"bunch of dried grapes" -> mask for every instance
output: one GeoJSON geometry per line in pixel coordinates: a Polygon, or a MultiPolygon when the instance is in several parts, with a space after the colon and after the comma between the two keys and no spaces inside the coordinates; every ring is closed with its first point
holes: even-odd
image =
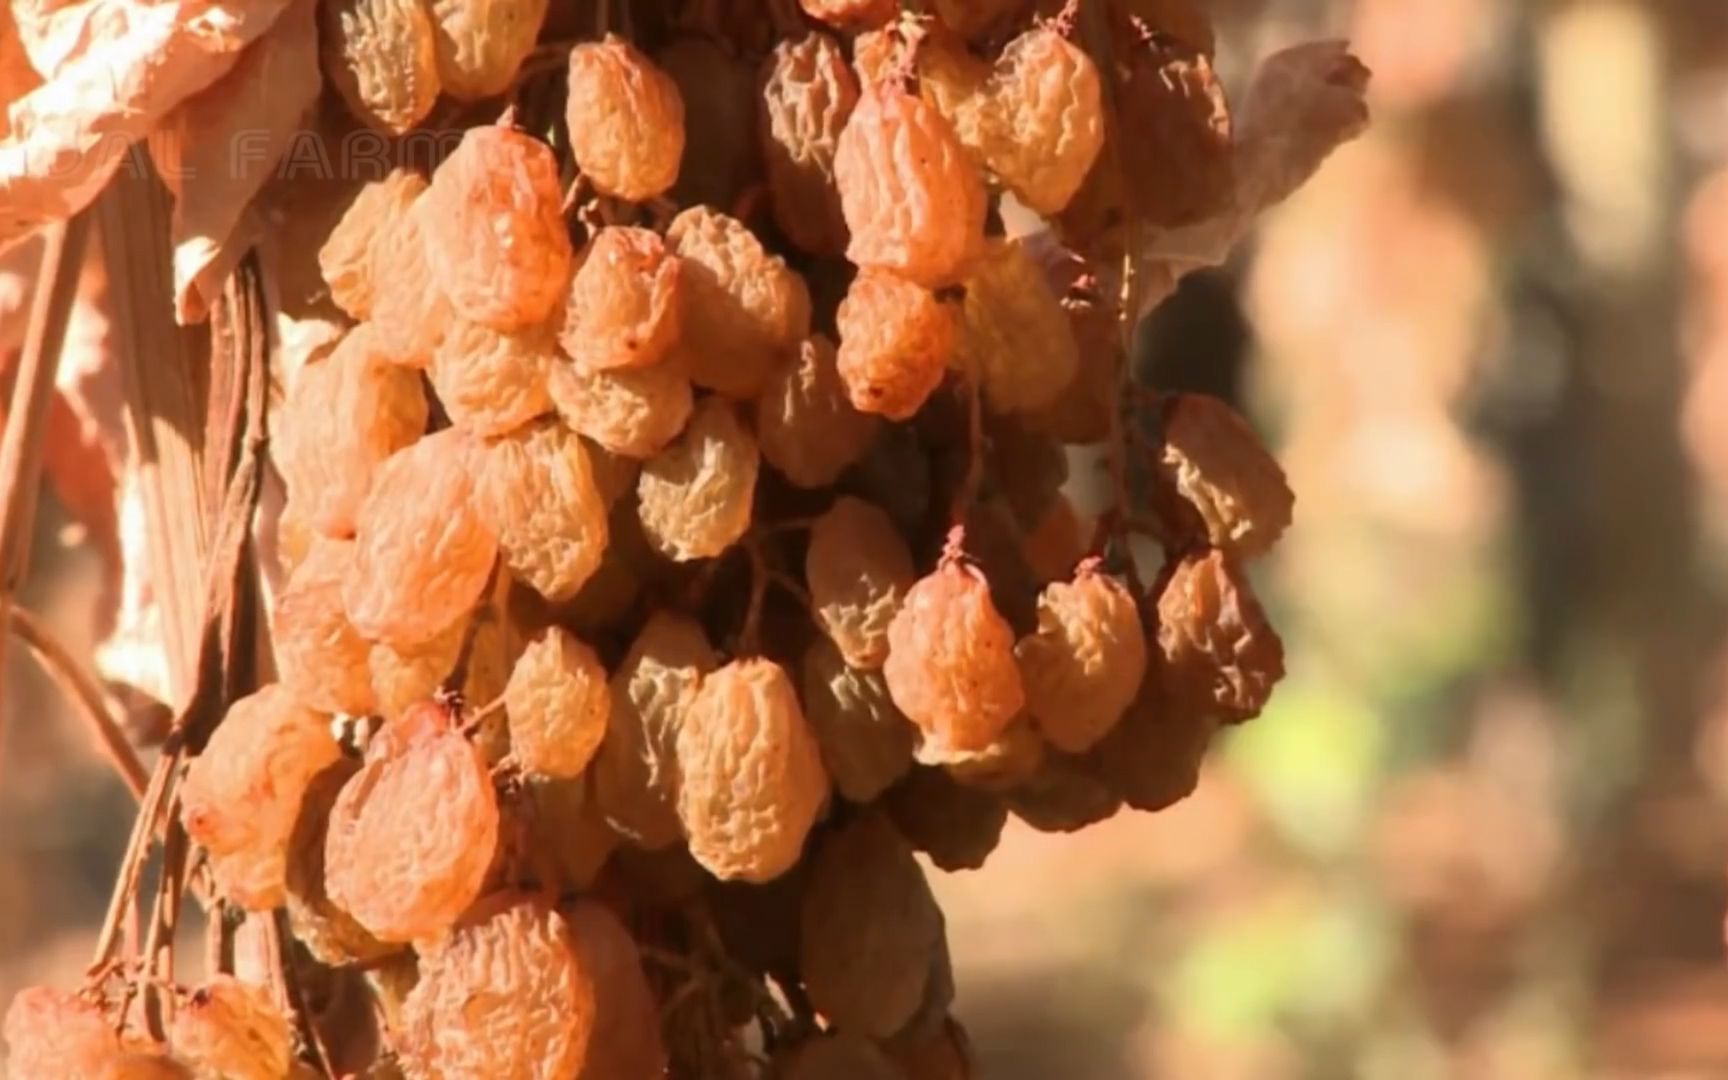
{"type": "Polygon", "coordinates": [[[448,153],[363,182],[317,253],[329,298],[352,322],[335,345],[296,369],[269,423],[292,522],[311,533],[266,612],[277,678],[233,701],[208,737],[187,738],[166,824],[179,883],[265,927],[279,947],[261,982],[222,974],[187,992],[134,963],[103,964],[79,995],[36,987],[17,995],[4,1024],[17,1077],[281,1077],[346,1069],[373,1078],[954,1077],[972,1076],[940,912],[925,873],[983,867],[1011,815],[1037,830],[1072,832],[1127,808],[1154,812],[1188,795],[1213,731],[1259,714],[1282,673],[1282,650],[1245,572],[1289,526],[1294,496],[1249,424],[1223,402],[1135,384],[1127,348],[1137,317],[1214,237],[1233,237],[1362,125],[1365,70],[1335,43],[1275,56],[1237,124],[1212,68],[1213,28],[1196,1],[802,0],[800,11],[670,0],[599,6],[600,27],[577,27],[542,0],[324,0],[321,67],[353,123],[400,134],[436,121],[448,153]],[[1101,446],[1111,502],[1091,519],[1067,495],[1068,449],[1101,446]],[[345,986],[347,1020],[314,1005],[345,986]]]}

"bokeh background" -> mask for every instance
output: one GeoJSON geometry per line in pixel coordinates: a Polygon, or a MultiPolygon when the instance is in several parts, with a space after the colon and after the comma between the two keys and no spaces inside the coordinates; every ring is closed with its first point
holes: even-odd
{"type": "MultiPolygon", "coordinates": [[[[1039,836],[1014,822],[985,870],[935,877],[948,918],[964,1020],[986,1078],[1368,1078],[1728,1077],[1728,975],[1722,943],[1728,836],[1728,2],[1716,0],[1213,0],[1227,85],[1240,89],[1254,59],[1296,39],[1347,35],[1374,72],[1371,133],[1339,153],[1223,270],[1192,276],[1144,327],[1140,362],[1156,384],[1218,393],[1239,402],[1268,433],[1299,495],[1297,523],[1259,579],[1287,646],[1289,675],[1264,716],[1222,738],[1195,797],[1159,816],[1123,815],[1075,836],[1039,836]]],[[[72,981],[86,962],[131,804],[25,654],[9,649],[0,796],[0,1001],[28,981],[72,981]]],[[[23,599],[78,651],[93,649],[102,563],[50,495],[23,599]]]]}

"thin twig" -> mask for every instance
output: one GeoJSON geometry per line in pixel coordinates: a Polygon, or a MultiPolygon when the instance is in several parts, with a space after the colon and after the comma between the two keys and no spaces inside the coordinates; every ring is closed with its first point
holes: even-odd
{"type": "Polygon", "coordinates": [[[15,607],[11,611],[10,631],[25,645],[74,706],[87,726],[91,729],[109,761],[135,799],[141,799],[148,784],[149,775],[119,725],[109,714],[101,694],[92,678],[81,668],[66,649],[38,619],[26,609],[15,607]]]}
{"type": "MultiPolygon", "coordinates": [[[[70,314],[76,297],[90,223],[89,214],[78,214],[66,223],[54,226],[46,234],[26,334],[11,396],[4,433],[0,437],[0,622],[9,618],[15,593],[27,562],[42,466],[42,436],[70,314]]],[[[0,722],[4,719],[6,704],[4,681],[0,677],[0,722]]],[[[4,647],[8,636],[0,633],[0,673],[4,672],[4,647]]]]}

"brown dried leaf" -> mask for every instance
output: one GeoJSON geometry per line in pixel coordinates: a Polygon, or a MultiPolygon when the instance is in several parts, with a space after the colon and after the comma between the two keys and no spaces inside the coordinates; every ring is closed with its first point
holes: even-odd
{"type": "Polygon", "coordinates": [[[1309,179],[1335,148],[1359,136],[1366,128],[1369,117],[1365,94],[1371,73],[1342,40],[1302,44],[1274,54],[1261,63],[1237,118],[1239,192],[1238,205],[1260,210],[1280,202],[1309,179]]]}
{"type": "Polygon", "coordinates": [[[155,136],[176,143],[179,175],[164,177],[177,196],[173,221],[176,318],[184,324],[205,319],[228,274],[251,243],[242,224],[253,198],[271,176],[279,160],[300,131],[304,115],[316,102],[323,84],[317,61],[316,0],[291,0],[270,31],[245,49],[231,70],[211,86],[191,98],[164,119],[155,136]]]}
{"type": "Polygon", "coordinates": [[[176,106],[216,81],[235,65],[242,49],[270,29],[288,0],[259,0],[253,3],[195,3],[190,0],[149,4],[129,0],[90,0],[54,10],[25,4],[14,8],[20,36],[47,82],[10,105],[10,131],[0,145],[0,248],[6,247],[46,224],[67,218],[90,203],[122,162],[131,143],[149,134],[176,106]]]}

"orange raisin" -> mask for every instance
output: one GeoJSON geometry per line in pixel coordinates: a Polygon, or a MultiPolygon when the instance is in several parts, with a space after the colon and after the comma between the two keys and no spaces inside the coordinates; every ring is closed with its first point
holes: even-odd
{"type": "Polygon", "coordinates": [[[760,456],[753,436],[739,421],[734,408],[720,397],[708,397],[697,404],[689,424],[678,440],[644,464],[637,484],[638,512],[645,534],[657,551],[680,561],[717,556],[742,536],[750,524],[760,456]]]}
{"type": "Polygon", "coordinates": [[[867,88],[838,142],[834,169],[850,238],[846,256],[860,266],[888,270],[929,288],[956,282],[982,243],[985,206],[984,186],[951,126],[934,107],[895,86],[884,84],[867,88]]]}
{"type": "Polygon", "coordinates": [[[567,296],[560,341],[566,354],[586,371],[644,367],[659,362],[680,334],[684,285],[683,261],[667,252],[660,235],[645,229],[620,226],[602,227],[582,253],[567,296]]]}
{"type": "Polygon", "coordinates": [[[676,753],[678,733],[702,677],[718,667],[718,659],[698,622],[685,616],[659,610],[649,617],[611,682],[611,708],[606,735],[600,747],[593,772],[598,805],[614,828],[640,846],[652,849],[675,843],[680,832],[676,809],[678,767],[676,753]]]}
{"type": "Polygon", "coordinates": [[[953,544],[936,569],[911,587],[889,628],[890,650],[883,671],[895,703],[922,731],[926,740],[959,750],[980,750],[996,738],[1024,705],[1024,689],[1013,654],[1014,632],[992,603],[989,584],[980,570],[963,560],[953,544]]]}
{"type": "Polygon", "coordinates": [[[429,436],[391,456],[379,469],[357,520],[356,555],[343,581],[343,599],[351,624],[365,636],[404,648],[429,641],[469,611],[480,598],[493,567],[498,545],[495,529],[476,504],[473,474],[477,449],[471,437],[453,427],[429,436]]]}
{"type": "Polygon", "coordinates": [[[466,741],[441,706],[429,703],[417,706],[384,728],[369,746],[363,768],[344,785],[330,814],[325,853],[328,896],[378,939],[389,942],[434,938],[450,927],[479,895],[496,847],[500,814],[487,765],[479,750],[466,741]]]}
{"type": "Polygon", "coordinates": [[[889,273],[865,270],[854,279],[838,309],[837,324],[840,341],[836,365],[854,409],[898,420],[913,416],[939,384],[956,347],[957,322],[953,309],[923,287],[889,273]]]}
{"type": "Polygon", "coordinates": [[[563,298],[570,279],[572,251],[564,220],[557,164],[548,146],[538,140],[504,126],[472,127],[434,173],[429,188],[416,207],[432,277],[460,316],[502,330],[516,329],[546,320],[563,298]]]}
{"type": "Polygon", "coordinates": [[[450,321],[428,369],[428,378],[451,423],[481,436],[504,435],[552,409],[547,380],[557,353],[552,333],[541,325],[517,331],[497,331],[483,324],[456,317],[450,321]]]}
{"type": "Polygon", "coordinates": [[[755,235],[739,220],[705,206],[694,206],[680,213],[670,226],[667,239],[684,263],[685,283],[681,338],[673,353],[697,385],[740,399],[755,398],[772,374],[785,363],[810,330],[811,302],[805,282],[778,256],[769,254],[755,235]]]}

